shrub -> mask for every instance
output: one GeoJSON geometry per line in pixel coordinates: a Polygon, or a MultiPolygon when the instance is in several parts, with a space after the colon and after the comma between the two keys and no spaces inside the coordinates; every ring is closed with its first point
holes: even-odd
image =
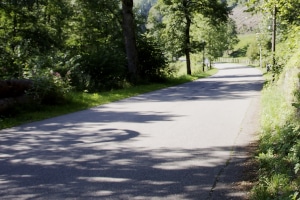
{"type": "Polygon", "coordinates": [[[257,42],[255,41],[256,42],[252,42],[249,46],[247,50],[246,54],[249,59],[253,61],[256,60],[260,59],[259,58],[259,47],[257,42]]]}
{"type": "Polygon", "coordinates": [[[76,62],[72,70],[71,69],[72,84],[76,86],[76,89],[81,90],[96,91],[107,90],[115,88],[120,88],[122,85],[126,76],[125,59],[124,54],[120,54],[120,53],[113,50],[109,51],[105,49],[99,49],[93,53],[86,53],[81,56],[76,62]]]}
{"type": "Polygon", "coordinates": [[[39,70],[31,71],[31,73],[28,73],[29,77],[32,81],[32,87],[25,93],[30,96],[39,104],[55,104],[62,103],[65,99],[67,93],[71,91],[72,87],[70,85],[69,73],[65,76],[67,77],[62,77],[58,72],[54,72],[50,69],[47,69],[43,70],[39,70]]]}
{"type": "Polygon", "coordinates": [[[147,38],[143,36],[140,36],[139,40],[138,38],[138,48],[139,62],[140,66],[139,69],[139,74],[142,79],[145,80],[152,82],[159,82],[165,80],[166,76],[168,76],[171,72],[172,71],[168,69],[168,63],[166,58],[163,52],[158,45],[153,41],[151,41],[151,38],[147,38]]]}

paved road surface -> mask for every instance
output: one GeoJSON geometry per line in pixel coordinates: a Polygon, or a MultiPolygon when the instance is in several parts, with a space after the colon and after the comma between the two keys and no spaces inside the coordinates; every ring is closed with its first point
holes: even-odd
{"type": "Polygon", "coordinates": [[[230,185],[239,169],[228,170],[232,163],[238,163],[242,161],[245,155],[244,149],[254,137],[253,133],[257,124],[257,110],[259,102],[259,95],[263,81],[259,70],[235,64],[216,64],[220,70],[218,74],[213,77],[149,93],[91,109],[13,128],[0,131],[0,199],[7,199],[160,199],[220,199],[241,198],[243,194],[230,192],[230,185]]]}

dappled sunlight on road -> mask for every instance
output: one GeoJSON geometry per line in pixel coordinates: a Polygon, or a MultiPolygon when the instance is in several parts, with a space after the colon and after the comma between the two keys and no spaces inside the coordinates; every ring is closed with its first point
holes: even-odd
{"type": "MultiPolygon", "coordinates": [[[[239,141],[243,129],[241,125],[252,101],[258,97],[263,81],[258,71],[238,66],[225,66],[221,65],[219,73],[212,77],[149,93],[87,110],[24,125],[0,131],[0,198],[8,199],[116,199],[206,199],[211,197],[219,177],[227,166],[230,160],[234,160],[237,172],[241,171],[248,140],[239,141]],[[235,154],[237,149],[239,154],[235,154]]],[[[221,188],[227,198],[232,194],[228,188],[221,188]]]]}
{"type": "Polygon", "coordinates": [[[174,101],[215,101],[235,99],[240,99],[251,98],[262,89],[262,85],[264,81],[262,77],[261,73],[258,69],[246,67],[241,65],[232,65],[236,67],[229,68],[222,65],[215,64],[218,69],[219,67],[219,73],[211,77],[204,79],[200,79],[193,82],[184,84],[177,86],[150,93],[144,95],[140,95],[129,100],[132,101],[139,102],[146,99],[149,101],[163,101],[167,102],[174,101]],[[252,74],[246,73],[245,70],[249,70],[252,71],[252,74]],[[187,95],[184,91],[189,90],[192,92],[187,95]]]}
{"type": "Polygon", "coordinates": [[[143,134],[133,130],[123,129],[92,129],[86,132],[73,132],[69,130],[83,130],[86,125],[85,121],[80,125],[76,123],[58,126],[58,123],[49,122],[34,128],[30,125],[7,130],[1,133],[0,138],[1,149],[0,154],[1,165],[0,174],[0,195],[13,199],[42,199],[45,192],[49,199],[86,198],[134,199],[156,197],[172,198],[177,197],[184,199],[195,199],[200,196],[207,197],[214,181],[215,172],[224,166],[224,157],[228,156],[232,150],[231,146],[192,149],[168,148],[132,147],[132,142],[142,140],[143,134]],[[50,132],[44,131],[45,127],[50,128],[50,132]]]}
{"type": "Polygon", "coordinates": [[[81,197],[81,198],[104,197],[112,199],[138,199],[139,194],[144,194],[139,197],[145,199],[156,197],[172,198],[178,194],[181,199],[195,199],[200,195],[207,196],[214,180],[209,177],[214,176],[215,171],[223,167],[224,163],[220,152],[227,154],[232,150],[230,146],[226,147],[215,147],[204,149],[173,149],[167,148],[155,149],[139,148],[127,147],[126,142],[138,139],[141,135],[131,130],[100,130],[99,133],[85,135],[67,134],[62,137],[55,136],[55,132],[38,137],[33,134],[1,134],[1,156],[0,185],[1,189],[0,196],[4,196],[12,199],[16,198],[23,199],[40,199],[46,191],[49,199],[63,199],[81,197]],[[4,145],[8,139],[15,141],[9,145],[4,145]],[[118,144],[123,147],[112,149],[109,145],[113,146],[118,144]],[[23,146],[27,148],[18,148],[23,146]],[[103,146],[104,142],[107,147],[103,146]]]}

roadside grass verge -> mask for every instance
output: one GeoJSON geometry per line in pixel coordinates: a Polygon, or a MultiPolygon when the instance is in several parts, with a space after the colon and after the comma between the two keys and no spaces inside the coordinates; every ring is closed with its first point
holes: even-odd
{"type": "Polygon", "coordinates": [[[299,77],[297,80],[297,68],[291,69],[287,68],[282,74],[280,80],[274,83],[270,82],[266,84],[262,92],[261,132],[260,136],[259,147],[256,158],[259,164],[259,182],[253,187],[250,198],[254,200],[279,199],[283,199],[300,200],[300,123],[299,116],[297,116],[297,109],[292,102],[299,102],[299,96],[295,95],[299,89],[292,84],[299,82],[299,77]]]}
{"type": "Polygon", "coordinates": [[[82,110],[101,105],[116,101],[130,97],[149,92],[177,85],[196,80],[200,78],[205,78],[217,73],[218,69],[213,69],[206,72],[196,72],[191,76],[187,75],[183,75],[176,77],[169,78],[165,83],[160,83],[141,85],[131,86],[127,88],[123,89],[108,91],[97,93],[72,92],[68,95],[66,103],[59,105],[31,105],[20,107],[16,107],[10,111],[10,116],[0,116],[0,129],[3,129],[30,122],[37,121],[57,116],[82,110]]]}

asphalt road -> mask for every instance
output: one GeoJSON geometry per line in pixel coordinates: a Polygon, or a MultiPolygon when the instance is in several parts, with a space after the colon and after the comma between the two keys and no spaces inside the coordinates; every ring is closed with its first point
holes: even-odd
{"type": "Polygon", "coordinates": [[[257,126],[260,90],[263,82],[260,71],[256,69],[234,64],[217,64],[216,67],[220,69],[219,73],[209,78],[141,95],[87,110],[20,126],[0,131],[0,199],[144,199],[241,199],[244,194],[231,191],[231,185],[241,170],[240,165],[246,155],[245,148],[254,138],[257,126]]]}

